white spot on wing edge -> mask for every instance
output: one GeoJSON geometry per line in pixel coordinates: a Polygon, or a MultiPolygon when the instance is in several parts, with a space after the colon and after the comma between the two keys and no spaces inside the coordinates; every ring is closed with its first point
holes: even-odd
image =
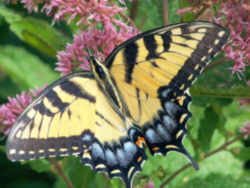
{"type": "Polygon", "coordinates": [[[21,155],[25,154],[25,151],[24,150],[20,150],[19,153],[21,155]]]}
{"type": "Polygon", "coordinates": [[[219,37],[222,37],[225,33],[225,31],[220,31],[218,34],[219,37]]]}
{"type": "Polygon", "coordinates": [[[15,149],[11,149],[9,152],[10,155],[16,154],[16,150],[15,149]]]}
{"type": "Polygon", "coordinates": [[[218,39],[217,38],[214,42],[215,46],[216,45],[218,44],[220,40],[218,39]]]}

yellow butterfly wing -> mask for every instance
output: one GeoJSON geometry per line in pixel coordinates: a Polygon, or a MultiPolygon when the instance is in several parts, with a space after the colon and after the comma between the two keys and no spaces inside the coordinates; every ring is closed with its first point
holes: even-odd
{"type": "Polygon", "coordinates": [[[145,154],[143,149],[138,147],[135,143],[138,136],[137,131],[132,129],[128,133],[124,126],[125,118],[115,107],[109,99],[99,87],[91,72],[79,72],[64,77],[54,83],[42,92],[40,96],[32,102],[20,116],[13,127],[7,141],[7,154],[9,159],[13,161],[27,160],[39,158],[73,155],[80,157],[82,163],[90,165],[96,171],[106,171],[111,177],[116,176],[123,178],[128,187],[135,172],[141,169],[141,163],[146,159],[145,154]],[[133,161],[137,161],[136,166],[133,161]]]}
{"type": "Polygon", "coordinates": [[[165,86],[176,88],[183,93],[193,82],[202,71],[211,59],[221,48],[227,40],[229,33],[222,27],[216,24],[205,22],[191,22],[172,25],[152,30],[141,34],[127,41],[113,51],[111,55],[107,59],[106,64],[115,80],[123,81],[136,87],[153,97],[158,97],[158,89],[165,86]]]}
{"type": "Polygon", "coordinates": [[[165,154],[169,151],[175,150],[184,153],[192,162],[195,168],[197,167],[181,144],[186,131],[185,125],[191,114],[188,109],[191,98],[188,93],[188,89],[211,59],[221,48],[226,41],[228,34],[225,29],[215,24],[204,22],[192,22],[172,25],[152,30],[141,34],[129,40],[116,48],[106,60],[107,74],[112,76],[109,85],[113,87],[113,91],[118,91],[119,95],[115,96],[102,88],[92,73],[82,72],[69,75],[60,79],[43,91],[39,97],[31,103],[21,115],[13,127],[7,141],[7,155],[13,161],[69,155],[77,155],[83,164],[89,164],[96,171],[106,171],[110,177],[118,176],[123,179],[127,188],[130,188],[133,177],[136,172],[141,170],[141,166],[146,158],[143,148],[145,141],[151,152],[165,154]],[[114,97],[120,101],[121,108],[114,103],[114,97]],[[128,126],[126,122],[133,123],[128,126]]]}
{"type": "Polygon", "coordinates": [[[188,109],[188,104],[192,101],[187,91],[191,85],[197,78],[212,58],[222,47],[226,43],[229,33],[222,27],[216,24],[205,22],[193,22],[172,25],[152,30],[141,34],[131,39],[120,46],[110,55],[106,62],[108,68],[127,106],[129,114],[134,123],[141,127],[148,146],[152,153],[160,153],[165,154],[169,151],[173,150],[181,152],[190,158],[182,145],[182,139],[186,132],[185,124],[191,115],[188,109]]]}
{"type": "Polygon", "coordinates": [[[66,154],[77,154],[83,151],[85,146],[80,144],[81,142],[81,138],[86,130],[92,130],[102,143],[114,140],[119,140],[119,138],[126,135],[126,132],[122,132],[123,126],[123,116],[119,116],[110,106],[106,98],[98,87],[96,82],[90,73],[76,73],[61,79],[48,88],[35,100],[31,104],[20,117],[15,124],[8,139],[7,147],[9,158],[13,160],[20,160],[43,157],[60,156],[66,154]],[[105,126],[105,130],[101,128],[105,126]]]}

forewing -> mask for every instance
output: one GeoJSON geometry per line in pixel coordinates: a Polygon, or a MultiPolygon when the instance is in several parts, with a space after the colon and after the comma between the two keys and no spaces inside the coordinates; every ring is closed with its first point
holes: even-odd
{"type": "Polygon", "coordinates": [[[13,127],[7,141],[7,154],[9,159],[13,161],[29,160],[39,158],[44,158],[70,155],[74,155],[78,156],[83,164],[89,165],[96,171],[102,171],[107,172],[110,177],[118,176],[122,178],[128,188],[131,186],[131,182],[135,173],[141,169],[142,162],[147,158],[141,145],[135,145],[140,136],[140,132],[133,128],[127,131],[124,124],[126,118],[117,109],[101,89],[91,73],[82,72],[80,73],[74,73],[60,79],[44,90],[40,96],[32,102],[20,116],[13,127]]]}
{"type": "Polygon", "coordinates": [[[16,122],[11,131],[7,143],[7,151],[8,157],[12,160],[25,160],[39,158],[78,154],[84,150],[84,146],[82,143],[81,139],[85,131],[92,131],[98,139],[102,142],[111,140],[111,135],[113,140],[121,138],[119,137],[126,135],[118,129],[122,129],[123,121],[113,110],[108,103],[107,99],[98,88],[97,84],[92,75],[84,72],[85,73],[76,73],[61,79],[50,86],[35,100],[31,104],[23,113],[16,122]],[[105,120],[101,117],[107,117],[105,120]],[[100,127],[105,127],[105,130],[104,130],[100,127]],[[97,109],[100,105],[102,108],[97,109]],[[109,115],[114,112],[113,116],[109,115]],[[102,133],[106,131],[106,135],[102,133]]]}
{"type": "Polygon", "coordinates": [[[224,28],[216,24],[205,22],[192,22],[190,23],[183,23],[164,27],[141,34],[118,47],[110,56],[107,60],[106,63],[115,80],[123,81],[143,91],[150,96],[157,97],[163,92],[170,97],[176,93],[176,95],[182,95],[190,86],[210,61],[213,56],[217,53],[226,42],[229,34],[224,28]],[[173,91],[169,93],[168,89],[173,91]]]}

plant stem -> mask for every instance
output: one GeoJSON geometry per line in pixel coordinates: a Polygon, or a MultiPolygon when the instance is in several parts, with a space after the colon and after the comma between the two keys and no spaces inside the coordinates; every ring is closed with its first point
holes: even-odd
{"type": "MultiPolygon", "coordinates": [[[[119,12],[120,16],[124,18],[127,22],[129,24],[134,27],[134,28],[138,30],[138,29],[135,24],[133,20],[123,12],[119,12]]],[[[111,5],[116,5],[114,3],[110,2],[111,5]]]]}
{"type": "Polygon", "coordinates": [[[229,59],[225,57],[223,58],[221,58],[214,62],[210,64],[205,68],[203,72],[205,72],[209,70],[210,69],[211,69],[216,66],[220,64],[224,63],[230,60],[231,59],[229,59]]]}
{"type": "Polygon", "coordinates": [[[122,12],[118,13],[125,19],[127,20],[128,24],[129,24],[138,30],[138,29],[134,22],[133,23],[133,19],[132,21],[131,18],[127,16],[127,15],[122,12]]]}
{"type": "Polygon", "coordinates": [[[167,25],[168,23],[168,0],[163,0],[163,21],[164,25],[167,25]]]}
{"type": "Polygon", "coordinates": [[[56,160],[54,158],[50,158],[49,160],[54,167],[55,170],[59,176],[63,179],[66,184],[67,184],[68,188],[74,188],[73,184],[72,183],[69,178],[65,175],[63,170],[56,160]]]}
{"type": "Polygon", "coordinates": [[[209,6],[203,6],[203,8],[195,15],[194,20],[198,19],[205,11],[208,7],[209,6]]]}
{"type": "MultiPolygon", "coordinates": [[[[230,141],[226,142],[221,146],[214,150],[204,155],[204,157],[197,162],[200,162],[213,155],[219,152],[224,150],[230,145],[242,139],[243,137],[243,135],[240,135],[236,137],[230,141]]],[[[192,166],[189,162],[188,164],[185,165],[175,172],[165,181],[161,184],[160,188],[163,188],[168,184],[176,177],[180,174],[187,169],[192,166]]]]}
{"type": "Polygon", "coordinates": [[[202,160],[207,158],[219,152],[224,150],[230,145],[242,139],[243,137],[243,135],[240,135],[236,137],[230,141],[226,142],[221,146],[218,148],[212,151],[207,153],[202,160]]]}
{"type": "Polygon", "coordinates": [[[137,15],[139,5],[139,1],[137,0],[133,0],[132,2],[132,6],[130,12],[130,17],[132,20],[136,20],[135,19],[137,15]]]}
{"type": "Polygon", "coordinates": [[[177,176],[184,171],[190,167],[191,167],[191,164],[189,163],[185,165],[175,172],[165,181],[161,184],[160,188],[163,188],[168,184],[177,176]]]}

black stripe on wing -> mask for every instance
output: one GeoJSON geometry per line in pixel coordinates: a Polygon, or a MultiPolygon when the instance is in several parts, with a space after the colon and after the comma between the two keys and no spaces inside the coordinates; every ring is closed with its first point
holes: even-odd
{"type": "MultiPolygon", "coordinates": [[[[182,95],[184,91],[190,87],[191,85],[197,78],[215,55],[220,51],[222,47],[227,41],[229,34],[225,29],[218,25],[214,25],[214,27],[206,28],[206,32],[204,36],[195,49],[191,55],[185,62],[182,68],[178,72],[175,77],[173,77],[170,83],[166,86],[160,87],[158,93],[164,93],[161,91],[166,90],[166,92],[169,88],[173,89],[173,95],[169,96],[169,99],[182,95]]],[[[190,32],[187,24],[186,26],[181,28],[182,32],[180,36],[182,37],[188,34],[192,37],[192,33],[196,33],[196,30],[190,32]]],[[[202,30],[202,27],[198,28],[202,30]]],[[[194,37],[193,40],[197,40],[194,37]]]]}

